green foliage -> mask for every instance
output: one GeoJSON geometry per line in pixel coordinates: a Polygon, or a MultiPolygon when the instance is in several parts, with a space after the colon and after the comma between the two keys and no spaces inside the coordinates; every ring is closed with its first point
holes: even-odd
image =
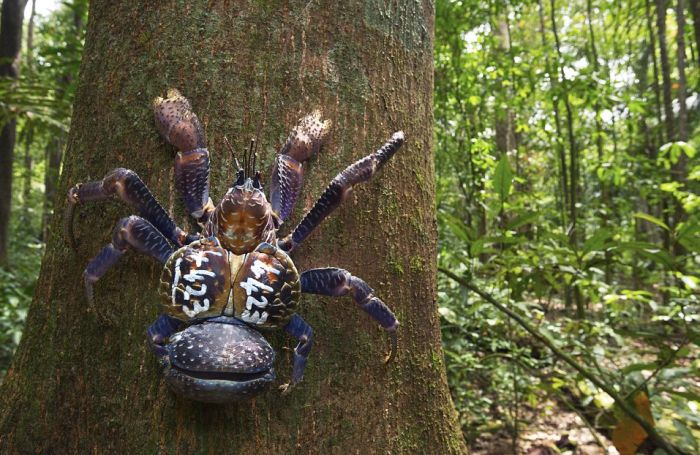
{"type": "MultiPolygon", "coordinates": [[[[646,2],[481,2],[437,1],[435,63],[435,136],[440,238],[439,265],[478,284],[536,325],[538,331],[625,396],[643,387],[649,395],[660,432],[678,446],[694,453],[700,434],[698,342],[700,247],[698,131],[686,142],[667,136],[653,80],[661,84],[659,53],[651,54],[646,2]]],[[[443,276],[439,281],[439,303],[450,384],[468,440],[503,427],[517,437],[521,408],[536,405],[544,396],[564,402],[562,396],[577,396],[576,407],[585,414],[590,407],[603,408],[611,403],[604,393],[584,381],[495,308],[443,276]]],[[[689,92],[699,83],[697,66],[688,54],[686,73],[689,92]]],[[[668,55],[676,56],[675,19],[668,13],[668,55]]],[[[695,104],[689,104],[689,130],[699,127],[695,104]]],[[[674,68],[672,96],[678,95],[678,73],[674,68]]],[[[686,45],[693,39],[692,26],[686,28],[686,45]]],[[[655,24],[653,6],[648,17],[655,24]]]]}
{"type": "Polygon", "coordinates": [[[65,141],[70,121],[72,102],[75,92],[87,18],[87,1],[75,0],[64,4],[49,16],[37,19],[32,50],[23,48],[19,80],[0,79],[0,124],[12,118],[17,119],[17,138],[14,154],[12,208],[10,228],[9,263],[0,269],[0,380],[4,375],[20,339],[28,307],[32,298],[40,267],[46,233],[46,223],[52,212],[53,195],[46,195],[46,185],[56,184],[59,169],[51,167],[48,158],[51,154],[60,153],[65,141]]]}

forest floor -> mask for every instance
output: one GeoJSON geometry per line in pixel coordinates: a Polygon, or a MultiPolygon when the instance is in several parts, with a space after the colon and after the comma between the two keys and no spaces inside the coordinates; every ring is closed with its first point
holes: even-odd
{"type": "MultiPolygon", "coordinates": [[[[538,409],[522,409],[521,424],[516,454],[541,455],[553,455],[557,454],[572,455],[617,455],[618,452],[609,440],[599,433],[592,431],[575,412],[565,408],[554,402],[544,404],[538,409]]],[[[504,429],[493,433],[485,433],[471,445],[473,455],[513,455],[512,437],[509,432],[504,429]]]]}

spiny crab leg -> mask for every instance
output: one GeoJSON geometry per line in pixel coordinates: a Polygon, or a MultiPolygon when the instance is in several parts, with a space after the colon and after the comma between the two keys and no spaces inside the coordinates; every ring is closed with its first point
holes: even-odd
{"type": "Polygon", "coordinates": [[[94,307],[93,290],[93,284],[103,276],[120,258],[130,248],[142,253],[150,255],[164,264],[173,252],[173,248],[162,234],[148,221],[138,216],[130,216],[120,220],[115,228],[111,243],[105,246],[88,264],[84,272],[84,279],[89,306],[94,307]]]}
{"type": "Polygon", "coordinates": [[[319,199],[296,228],[293,233],[278,242],[279,246],[286,251],[291,251],[308,237],[315,228],[347,198],[354,185],[369,180],[396,152],[404,142],[404,132],[398,131],[380,149],[352,164],[334,178],[319,199]]]}
{"type": "Polygon", "coordinates": [[[293,210],[302,186],[304,173],[303,163],[316,154],[322,145],[331,123],[329,120],[322,121],[320,111],[317,110],[301,119],[295,129],[291,131],[285,143],[276,158],[272,172],[270,196],[270,203],[280,223],[284,222],[293,210]]]}
{"type": "Polygon", "coordinates": [[[176,225],[164,209],[158,202],[145,184],[133,170],[118,168],[111,171],[101,180],[77,184],[68,191],[68,204],[64,218],[64,233],[67,240],[73,249],[77,248],[73,227],[73,220],[77,206],[83,203],[103,200],[116,196],[128,203],[138,210],[140,215],[147,220],[173,243],[179,246],[190,243],[196,239],[196,235],[189,235],[176,225]]]}
{"type": "Polygon", "coordinates": [[[170,89],[167,93],[167,98],[158,97],[153,102],[154,115],[159,132],[164,139],[179,150],[175,158],[175,183],[183,199],[183,203],[188,211],[198,222],[201,226],[205,226],[214,207],[209,195],[209,173],[210,169],[209,154],[203,129],[188,100],[176,89],[170,89]]]}
{"type": "Polygon", "coordinates": [[[310,325],[305,321],[298,314],[294,314],[284,328],[286,332],[293,336],[299,341],[297,345],[294,349],[294,356],[292,377],[290,382],[279,387],[283,395],[290,392],[293,387],[300,382],[303,378],[305,368],[309,354],[313,345],[313,331],[310,325]]]}
{"type": "Polygon", "coordinates": [[[374,291],[366,282],[343,269],[337,268],[321,268],[307,270],[300,275],[301,291],[303,293],[333,296],[344,296],[350,294],[358,305],[384,328],[388,333],[391,344],[391,350],[385,360],[386,365],[395,358],[397,347],[397,337],[396,333],[399,323],[392,311],[386,306],[384,302],[374,295],[374,291]]]}

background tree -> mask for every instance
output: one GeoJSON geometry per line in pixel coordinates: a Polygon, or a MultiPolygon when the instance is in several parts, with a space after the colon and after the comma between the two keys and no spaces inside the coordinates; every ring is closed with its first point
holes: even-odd
{"type": "MultiPolygon", "coordinates": [[[[156,133],[148,101],[174,85],[190,98],[206,128],[212,155],[212,194],[222,195],[233,176],[233,164],[222,142],[225,134],[240,147],[255,135],[262,145],[261,160],[268,168],[289,127],[303,113],[318,107],[335,123],[328,145],[309,167],[302,206],[311,204],[333,175],[347,164],[377,147],[389,132],[402,127],[409,141],[378,178],[363,187],[300,250],[297,265],[302,268],[333,263],[359,273],[383,295],[402,321],[399,358],[394,366],[385,369],[380,362],[386,343],[382,333],[348,302],[306,298],[304,316],[314,327],[318,338],[303,386],[284,399],[274,391],[254,401],[230,407],[188,403],[173,396],[161,382],[156,361],[147,351],[143,336],[145,326],[158,314],[155,286],[160,267],[142,256],[128,255],[100,284],[97,294],[100,310],[117,317],[117,326],[101,326],[86,308],[80,276],[88,258],[106,242],[115,221],[130,210],[116,203],[85,207],[76,223],[83,242],[76,256],[60,239],[60,216],[53,217],[45,259],[22,343],[0,392],[0,446],[5,453],[32,447],[35,451],[203,452],[220,450],[319,453],[333,451],[415,452],[429,448],[437,453],[457,453],[464,449],[455,425],[444,374],[435,307],[435,247],[433,169],[431,160],[432,12],[431,3],[355,2],[293,2],[282,7],[250,5],[239,2],[202,2],[184,5],[97,1],[91,3],[86,50],[58,194],[77,181],[99,177],[118,165],[134,168],[181,222],[185,217],[172,188],[172,157],[156,133]]],[[[281,376],[290,372],[290,357],[280,349],[278,366],[281,376]]],[[[272,336],[276,348],[293,343],[282,335],[272,336]]]]}
{"type": "MultiPolygon", "coordinates": [[[[0,78],[16,79],[19,74],[19,58],[22,36],[22,25],[26,0],[3,0],[0,16],[0,78]]],[[[13,118],[2,122],[2,129],[0,133],[0,265],[4,265],[7,261],[8,249],[8,233],[11,207],[12,187],[12,179],[13,160],[16,136],[16,122],[13,118]]]]}
{"type": "Polygon", "coordinates": [[[21,52],[19,78],[0,78],[0,122],[12,120],[17,124],[17,146],[22,153],[16,153],[12,169],[13,180],[20,183],[10,195],[13,209],[9,221],[8,261],[0,267],[0,379],[4,376],[12,355],[19,341],[27,311],[34,291],[44,249],[44,226],[52,211],[55,192],[63,146],[67,136],[83,44],[87,14],[87,0],[73,0],[62,4],[47,16],[41,12],[29,16],[25,44],[21,52]]]}

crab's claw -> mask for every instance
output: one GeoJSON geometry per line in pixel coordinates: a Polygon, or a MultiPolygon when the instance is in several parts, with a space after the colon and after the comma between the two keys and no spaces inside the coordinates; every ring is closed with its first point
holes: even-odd
{"type": "Polygon", "coordinates": [[[78,191],[80,184],[78,184],[70,189],[67,195],[67,205],[64,212],[63,226],[65,239],[72,249],[77,249],[77,242],[75,238],[74,231],[73,222],[77,205],[79,204],[78,191]]]}
{"type": "Polygon", "coordinates": [[[157,127],[162,137],[168,142],[176,147],[180,151],[185,152],[206,147],[206,141],[202,127],[196,115],[193,111],[189,102],[178,90],[172,88],[167,91],[167,98],[158,97],[154,99],[152,104],[157,127]]]}

